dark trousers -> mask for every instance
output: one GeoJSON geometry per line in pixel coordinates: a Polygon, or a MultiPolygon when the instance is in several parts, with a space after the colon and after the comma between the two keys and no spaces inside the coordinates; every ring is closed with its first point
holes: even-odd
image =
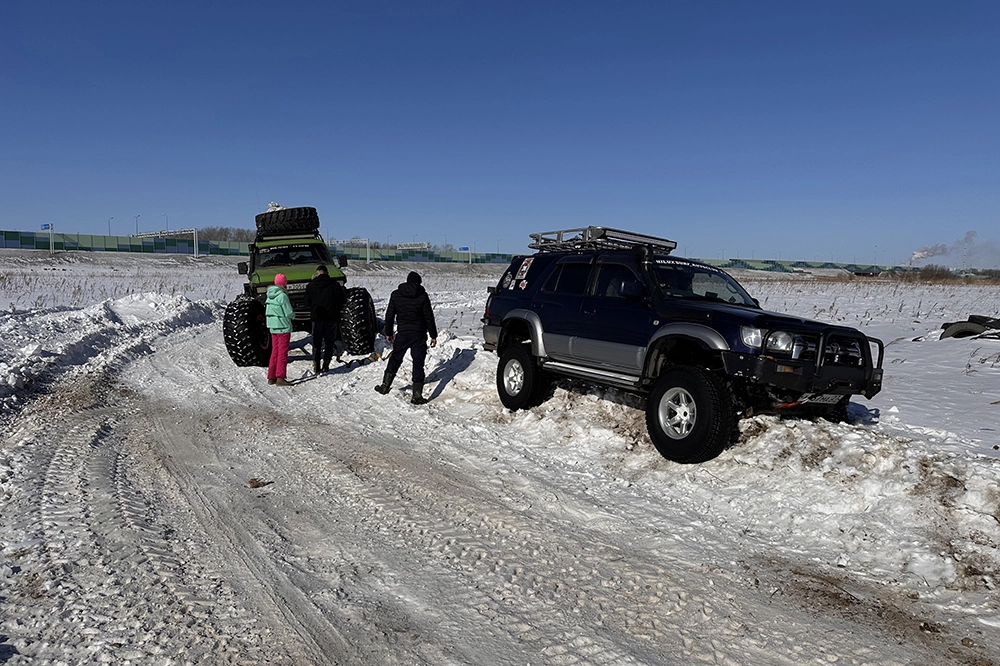
{"type": "Polygon", "coordinates": [[[338,337],[338,322],[334,321],[314,321],[312,328],[313,361],[318,363],[321,359],[325,362],[329,362],[333,358],[335,342],[338,337]]]}
{"type": "Polygon", "coordinates": [[[397,372],[403,361],[403,357],[406,351],[410,351],[413,366],[412,379],[413,383],[422,385],[425,379],[424,364],[427,353],[427,334],[423,332],[398,332],[393,339],[393,351],[387,362],[387,371],[393,375],[397,372]]]}

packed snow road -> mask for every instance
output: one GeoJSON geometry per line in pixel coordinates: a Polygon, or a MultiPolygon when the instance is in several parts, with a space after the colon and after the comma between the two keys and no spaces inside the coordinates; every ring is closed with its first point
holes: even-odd
{"type": "MultiPolygon", "coordinates": [[[[34,379],[8,408],[0,452],[0,663],[15,664],[527,664],[1000,664],[996,457],[937,451],[932,439],[972,441],[967,434],[933,432],[904,422],[881,423],[873,403],[852,404],[850,424],[757,418],[744,420],[742,441],[714,462],[697,466],[678,466],[658,458],[645,437],[641,404],[633,397],[573,383],[560,384],[542,407],[512,414],[500,408],[493,385],[496,357],[480,349],[473,312],[481,290],[477,282],[432,294],[443,334],[428,360],[428,406],[409,405],[407,363],[389,397],[373,392],[382,364],[353,365],[311,378],[306,336],[294,335],[289,388],[268,386],[263,369],[234,367],[220,337],[222,303],[151,294],[117,299],[98,306],[6,316],[0,329],[38,334],[43,349],[14,349],[12,363],[34,379]]],[[[914,343],[905,354],[939,354],[931,348],[914,343]]],[[[383,307],[390,279],[375,301],[383,307]]]]}

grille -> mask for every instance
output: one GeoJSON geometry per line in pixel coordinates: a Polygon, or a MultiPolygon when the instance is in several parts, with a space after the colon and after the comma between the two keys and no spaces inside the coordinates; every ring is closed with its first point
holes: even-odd
{"type": "MultiPolygon", "coordinates": [[[[860,341],[856,339],[840,336],[830,336],[823,351],[823,356],[821,365],[837,367],[864,367],[864,357],[860,341]]],[[[792,359],[808,362],[815,362],[817,358],[817,351],[819,344],[820,336],[811,336],[797,335],[793,344],[792,359]]]]}

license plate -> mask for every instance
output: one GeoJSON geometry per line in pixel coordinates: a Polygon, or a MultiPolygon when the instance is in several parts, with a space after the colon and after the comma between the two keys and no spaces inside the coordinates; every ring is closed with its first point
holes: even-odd
{"type": "Polygon", "coordinates": [[[832,394],[804,396],[798,401],[801,403],[835,404],[841,400],[844,396],[832,394]]]}

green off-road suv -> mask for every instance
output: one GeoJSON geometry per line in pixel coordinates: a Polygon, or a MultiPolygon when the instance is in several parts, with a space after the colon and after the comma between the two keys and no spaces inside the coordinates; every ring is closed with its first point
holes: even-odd
{"type": "MultiPolygon", "coordinates": [[[[223,322],[224,339],[229,355],[238,366],[267,366],[270,355],[271,338],[265,322],[266,292],[279,272],[287,277],[286,289],[294,311],[293,331],[310,331],[310,313],[305,301],[305,289],[319,265],[326,265],[330,276],[346,285],[346,277],[341,269],[347,265],[345,256],[335,263],[319,231],[319,219],[316,209],[311,207],[284,208],[272,203],[267,211],[255,216],[257,232],[255,242],[251,244],[249,261],[238,263],[239,274],[249,276],[243,293],[227,306],[223,322]]],[[[341,314],[341,340],[347,353],[357,355],[372,354],[378,327],[373,301],[367,289],[360,287],[346,288],[346,301],[341,314]]]]}
{"type": "Polygon", "coordinates": [[[646,425],[653,444],[663,457],[680,462],[700,462],[715,457],[735,440],[739,417],[764,412],[845,418],[851,395],[875,396],[881,389],[884,343],[855,329],[764,311],[733,277],[715,266],[673,255],[674,241],[600,226],[532,234],[534,256],[516,256],[496,286],[491,288],[483,320],[485,349],[498,352],[497,385],[500,401],[509,409],[528,408],[543,400],[553,377],[573,377],[634,392],[645,397],[646,425]]]}

